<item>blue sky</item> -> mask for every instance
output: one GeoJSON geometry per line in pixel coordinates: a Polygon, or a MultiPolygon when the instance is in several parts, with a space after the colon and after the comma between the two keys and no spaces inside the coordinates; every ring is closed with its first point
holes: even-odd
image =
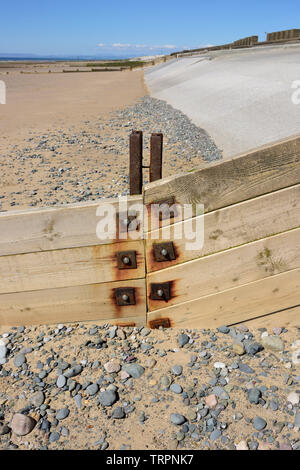
{"type": "Polygon", "coordinates": [[[76,55],[129,56],[149,54],[167,53],[184,48],[193,48],[203,45],[224,44],[256,33],[262,41],[265,37],[265,33],[283,29],[300,28],[300,0],[253,0],[249,1],[235,0],[150,0],[9,0],[3,0],[1,4],[0,53],[18,53],[44,55],[76,55]]]}

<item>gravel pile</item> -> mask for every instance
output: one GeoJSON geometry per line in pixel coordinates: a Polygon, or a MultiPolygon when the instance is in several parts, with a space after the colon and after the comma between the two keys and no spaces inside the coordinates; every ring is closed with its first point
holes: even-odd
{"type": "Polygon", "coordinates": [[[3,333],[0,339],[0,449],[93,449],[106,450],[147,449],[151,450],[196,449],[223,449],[252,450],[263,449],[300,450],[300,406],[300,328],[276,328],[268,332],[264,329],[250,331],[244,324],[234,328],[222,327],[217,330],[150,330],[146,328],[122,328],[79,323],[71,325],[60,325],[44,327],[15,327],[3,333]]]}
{"type": "MultiPolygon", "coordinates": [[[[51,129],[42,135],[31,131],[24,145],[24,140],[19,144],[0,147],[0,160],[2,180],[0,191],[0,210],[24,209],[30,207],[41,207],[129,195],[129,136],[132,130],[142,130],[144,134],[144,165],[149,164],[149,137],[152,132],[164,132],[164,141],[163,176],[168,176],[202,167],[222,157],[221,153],[206,132],[196,126],[181,112],[174,109],[163,101],[145,96],[133,106],[122,109],[110,115],[91,121],[83,121],[80,126],[63,129],[59,128],[51,129]]],[[[148,183],[148,172],[144,170],[144,182],[148,183]]]]}

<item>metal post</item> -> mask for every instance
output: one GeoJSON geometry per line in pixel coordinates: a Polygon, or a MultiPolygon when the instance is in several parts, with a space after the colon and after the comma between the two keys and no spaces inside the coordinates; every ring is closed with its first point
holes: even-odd
{"type": "Polygon", "coordinates": [[[142,168],[143,150],[143,135],[142,131],[133,131],[130,136],[130,195],[135,195],[142,194],[143,178],[142,168]]]}
{"type": "Polygon", "coordinates": [[[162,165],[163,143],[163,133],[152,133],[150,141],[150,182],[153,182],[162,178],[162,165]]]}

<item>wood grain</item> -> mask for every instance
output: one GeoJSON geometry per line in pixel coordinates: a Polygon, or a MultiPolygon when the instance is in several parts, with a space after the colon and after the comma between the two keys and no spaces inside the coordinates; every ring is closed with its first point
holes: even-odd
{"type": "Polygon", "coordinates": [[[215,328],[224,325],[229,325],[245,321],[295,306],[299,305],[300,299],[300,268],[257,281],[216,294],[214,294],[180,304],[174,305],[163,309],[148,313],[147,319],[149,325],[152,320],[167,318],[169,319],[173,327],[184,328],[215,328]]]}
{"type": "Polygon", "coordinates": [[[5,294],[0,294],[0,325],[22,325],[49,324],[69,322],[97,320],[105,322],[113,320],[120,323],[128,322],[130,318],[140,318],[142,324],[146,319],[146,304],[145,279],[137,280],[88,285],[17,293],[5,294]],[[134,287],[136,294],[136,305],[121,307],[116,306],[114,299],[114,289],[120,287],[134,287]]]}
{"type": "MultiPolygon", "coordinates": [[[[14,254],[37,252],[49,250],[105,244],[115,243],[120,241],[120,233],[115,236],[110,236],[106,239],[98,239],[96,232],[97,224],[104,218],[97,215],[97,210],[112,207],[117,213],[119,210],[119,199],[101,199],[96,201],[39,209],[32,209],[25,211],[12,211],[0,213],[0,256],[14,254]]],[[[128,208],[139,204],[143,204],[142,196],[133,196],[128,198],[128,208]]],[[[142,233],[136,233],[136,238],[142,238],[142,233]]],[[[142,221],[142,214],[140,214],[140,221],[142,221]]]]}
{"type": "Polygon", "coordinates": [[[167,302],[148,298],[149,311],[189,301],[204,296],[220,292],[287,271],[300,267],[300,228],[277,235],[201,258],[153,273],[147,276],[148,293],[152,283],[160,283],[171,282],[171,299],[167,302]]]}
{"type": "MultiPolygon", "coordinates": [[[[270,146],[266,146],[246,154],[237,156],[232,159],[211,164],[205,168],[186,174],[177,175],[146,185],[144,189],[144,202],[148,206],[173,197],[178,205],[191,204],[195,207],[197,203],[203,204],[206,213],[274,191],[300,183],[300,137],[292,138],[281,141],[270,146]]],[[[184,219],[176,216],[171,223],[184,219]]],[[[162,221],[161,225],[169,225],[170,221],[162,221]]],[[[148,226],[149,231],[154,229],[149,221],[148,226]]],[[[194,216],[198,215],[194,210],[194,216]]]]}
{"type": "Polygon", "coordinates": [[[192,219],[174,224],[149,233],[146,239],[146,252],[147,272],[153,272],[230,248],[292,229],[300,226],[300,184],[287,188],[224,208],[209,213],[192,219]],[[156,262],[153,251],[153,243],[171,241],[175,244],[176,259],[172,261],[156,262]],[[188,245],[196,233],[197,227],[202,228],[202,223],[204,228],[204,242],[202,248],[190,250],[188,245]],[[180,238],[175,239],[176,233],[181,234],[180,238]]]}
{"type": "Polygon", "coordinates": [[[5,256],[0,257],[0,293],[7,293],[38,290],[72,286],[79,286],[87,284],[97,284],[120,280],[144,278],[145,274],[144,241],[136,241],[92,246],[31,253],[5,256]],[[118,269],[116,252],[126,252],[126,250],[136,251],[137,269],[118,269]]]}

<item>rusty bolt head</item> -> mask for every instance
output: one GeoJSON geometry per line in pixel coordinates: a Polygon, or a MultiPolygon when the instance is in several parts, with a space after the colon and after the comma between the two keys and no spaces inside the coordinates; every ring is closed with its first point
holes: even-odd
{"type": "Polygon", "coordinates": [[[165,292],[161,289],[159,289],[157,290],[157,294],[159,297],[163,297],[164,293],[165,292]]]}
{"type": "Polygon", "coordinates": [[[118,269],[136,269],[137,267],[137,261],[136,252],[134,251],[128,251],[126,252],[118,252],[116,253],[117,259],[117,263],[118,269]]]}
{"type": "Polygon", "coordinates": [[[164,248],[161,250],[161,252],[162,256],[166,257],[168,254],[168,250],[164,248]]]}

